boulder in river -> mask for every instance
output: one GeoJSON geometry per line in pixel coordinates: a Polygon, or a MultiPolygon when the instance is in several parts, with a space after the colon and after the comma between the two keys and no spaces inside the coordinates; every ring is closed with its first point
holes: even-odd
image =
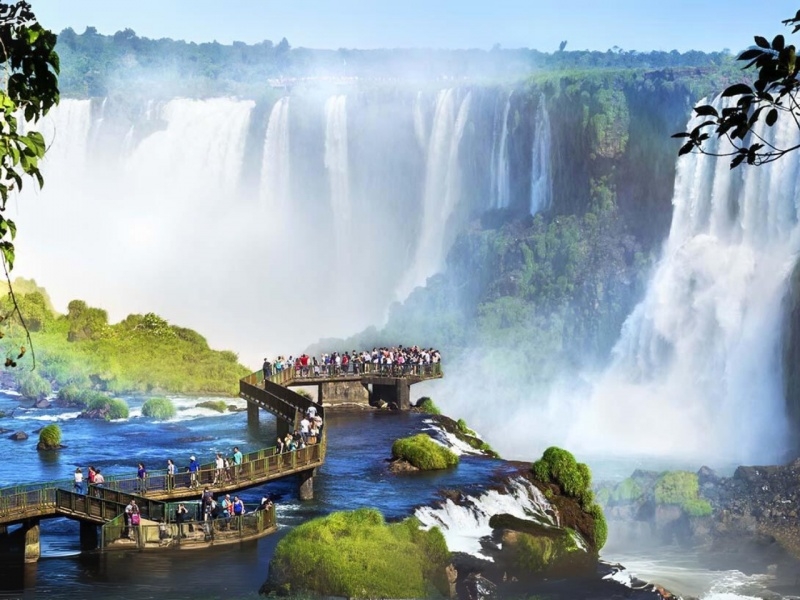
{"type": "Polygon", "coordinates": [[[29,438],[28,434],[23,431],[18,431],[9,436],[9,439],[16,441],[23,441],[28,439],[29,438]]]}

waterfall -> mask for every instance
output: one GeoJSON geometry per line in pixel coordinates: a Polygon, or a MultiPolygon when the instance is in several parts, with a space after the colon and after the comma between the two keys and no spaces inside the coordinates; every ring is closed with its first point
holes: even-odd
{"type": "MultiPolygon", "coordinates": [[[[787,431],[782,382],[781,337],[781,305],[800,246],[798,215],[800,153],[794,153],[766,166],[729,169],[729,159],[690,154],[678,160],[673,202],[674,210],[671,231],[644,298],[628,318],[614,352],[614,361],[594,390],[589,405],[580,411],[571,440],[578,448],[636,454],[658,454],[755,463],[773,462],[783,458],[787,431]]],[[[771,128],[764,126],[757,132],[771,143],[784,147],[796,145],[800,139],[794,122],[786,118],[771,128]]],[[[728,147],[710,148],[724,153],[728,147]]]]}
{"type": "Polygon", "coordinates": [[[42,132],[49,147],[43,162],[43,167],[57,182],[66,184],[73,178],[79,178],[84,175],[92,121],[92,112],[91,101],[85,100],[63,99],[58,106],[30,128],[42,132]],[[68,167],[64,166],[68,161],[72,164],[68,167]]]}
{"type": "Polygon", "coordinates": [[[270,211],[282,212],[288,209],[290,205],[290,146],[289,123],[289,97],[283,97],[274,104],[270,113],[264,144],[261,172],[260,194],[262,199],[270,211]]]}
{"type": "Polygon", "coordinates": [[[442,267],[448,247],[447,224],[459,197],[461,177],[458,156],[460,142],[468,119],[472,93],[467,93],[456,110],[457,89],[446,89],[438,93],[427,154],[421,230],[412,262],[397,290],[397,298],[404,299],[416,287],[424,284],[427,278],[439,271],[442,267]]]}
{"type": "Polygon", "coordinates": [[[541,211],[549,208],[552,201],[552,182],[550,149],[551,151],[551,130],[545,97],[541,95],[535,116],[532,152],[531,181],[530,212],[532,216],[541,211]]]}
{"type": "Polygon", "coordinates": [[[325,148],[324,163],[328,173],[330,188],[330,196],[336,247],[336,256],[339,265],[348,265],[352,246],[352,214],[349,184],[348,140],[346,100],[345,94],[329,97],[325,104],[325,148]]]}
{"type": "Polygon", "coordinates": [[[497,111],[494,123],[492,157],[490,170],[491,190],[491,208],[508,208],[510,204],[510,189],[508,155],[508,121],[513,91],[508,94],[502,113],[497,111]]]}
{"type": "Polygon", "coordinates": [[[425,98],[422,91],[418,91],[414,101],[413,114],[413,120],[415,136],[421,150],[426,151],[428,140],[428,135],[425,116],[425,105],[424,107],[425,98]]]}

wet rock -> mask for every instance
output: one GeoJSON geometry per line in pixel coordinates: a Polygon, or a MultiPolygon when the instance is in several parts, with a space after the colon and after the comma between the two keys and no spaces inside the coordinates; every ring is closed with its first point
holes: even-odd
{"type": "Polygon", "coordinates": [[[28,434],[23,431],[18,431],[9,436],[9,439],[16,441],[23,441],[28,439],[29,438],[28,434]]]}
{"type": "Polygon", "coordinates": [[[468,575],[463,583],[463,591],[459,590],[459,598],[463,598],[467,600],[489,600],[497,598],[497,586],[491,581],[487,579],[478,573],[472,573],[468,575]]]}
{"type": "Polygon", "coordinates": [[[388,470],[393,473],[416,472],[420,470],[416,467],[407,461],[402,459],[398,459],[390,462],[388,470]]]}
{"type": "Polygon", "coordinates": [[[35,401],[32,406],[33,408],[42,409],[47,409],[51,407],[51,403],[48,400],[44,399],[40,399],[36,401],[35,401]]]}
{"type": "Polygon", "coordinates": [[[720,478],[712,469],[706,466],[704,466],[699,469],[697,473],[698,477],[698,481],[701,486],[708,484],[714,485],[718,483],[720,478]]]}

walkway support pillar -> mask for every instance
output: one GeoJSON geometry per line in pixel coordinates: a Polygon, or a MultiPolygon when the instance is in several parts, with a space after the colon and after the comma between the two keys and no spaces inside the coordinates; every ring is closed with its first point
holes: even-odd
{"type": "Polygon", "coordinates": [[[314,469],[304,471],[299,474],[300,481],[299,492],[299,496],[301,500],[312,500],[314,495],[313,484],[314,469]]]}
{"type": "Polygon", "coordinates": [[[251,402],[247,402],[247,421],[249,427],[257,427],[259,423],[259,406],[251,402]]]}
{"type": "Polygon", "coordinates": [[[81,550],[89,551],[97,549],[99,540],[98,531],[98,526],[95,524],[81,521],[80,524],[80,544],[81,550]]]}
{"type": "Polygon", "coordinates": [[[40,555],[40,528],[38,519],[24,521],[22,528],[24,532],[24,563],[33,563],[38,562],[40,555]]]}

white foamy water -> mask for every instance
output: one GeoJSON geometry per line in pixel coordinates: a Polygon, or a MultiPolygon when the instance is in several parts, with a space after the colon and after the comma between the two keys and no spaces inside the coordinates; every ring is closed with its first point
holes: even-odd
{"type": "MultiPolygon", "coordinates": [[[[614,352],[615,360],[595,389],[589,402],[579,411],[568,445],[582,452],[703,457],[705,461],[736,461],[740,463],[771,463],[783,458],[787,435],[782,369],[782,303],[800,248],[798,221],[800,153],[794,153],[767,166],[728,169],[728,159],[694,155],[679,158],[674,191],[674,212],[670,234],[643,300],[628,318],[614,352]]],[[[783,119],[772,129],[759,132],[777,146],[795,145],[800,139],[795,123],[783,119]]]]}
{"type": "Polygon", "coordinates": [[[460,456],[465,454],[474,455],[479,455],[483,453],[461,440],[455,435],[448,432],[441,427],[433,420],[427,419],[422,422],[428,425],[421,430],[434,433],[431,437],[434,441],[445,447],[449,448],[451,451],[460,456]]]}
{"type": "Polygon", "coordinates": [[[448,498],[441,507],[420,507],[414,513],[426,529],[436,526],[442,531],[450,551],[467,553],[483,559],[493,560],[483,552],[480,540],[493,532],[488,522],[492,516],[499,514],[508,514],[523,519],[534,520],[542,524],[554,526],[556,523],[552,515],[547,513],[551,506],[541,492],[524,479],[520,478],[512,481],[508,487],[508,493],[501,493],[493,489],[477,497],[469,496],[457,505],[448,498]]]}

